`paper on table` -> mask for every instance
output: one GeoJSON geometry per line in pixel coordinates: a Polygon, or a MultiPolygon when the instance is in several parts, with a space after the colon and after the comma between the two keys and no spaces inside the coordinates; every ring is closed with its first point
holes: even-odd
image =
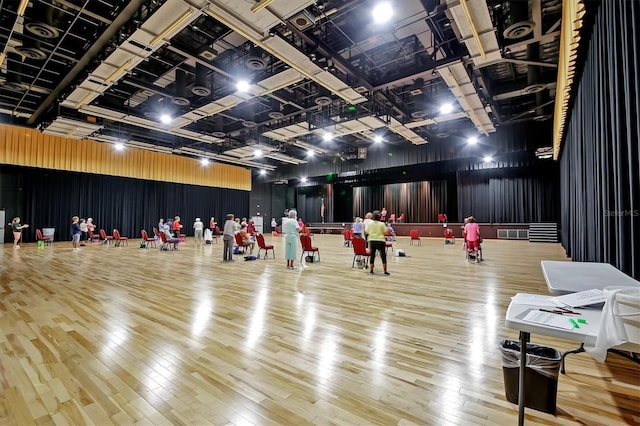
{"type": "Polygon", "coordinates": [[[558,306],[562,306],[579,307],[592,305],[605,302],[605,297],[603,291],[599,289],[588,290],[559,296],[553,298],[557,305],[558,306]]]}
{"type": "Polygon", "coordinates": [[[555,301],[553,296],[534,294],[522,293],[518,293],[511,299],[514,303],[522,305],[531,305],[541,307],[556,307],[557,305],[555,301]]]}
{"type": "Polygon", "coordinates": [[[543,312],[541,311],[531,310],[522,320],[528,322],[536,323],[548,326],[562,329],[569,330],[573,329],[573,325],[569,322],[568,317],[562,315],[543,312]]]}

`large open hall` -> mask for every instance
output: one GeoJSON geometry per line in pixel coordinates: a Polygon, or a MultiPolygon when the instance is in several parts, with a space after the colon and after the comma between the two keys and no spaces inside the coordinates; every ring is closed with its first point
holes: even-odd
{"type": "Polygon", "coordinates": [[[0,425],[368,425],[640,425],[640,245],[640,3],[636,0],[0,0],[0,425]]]}

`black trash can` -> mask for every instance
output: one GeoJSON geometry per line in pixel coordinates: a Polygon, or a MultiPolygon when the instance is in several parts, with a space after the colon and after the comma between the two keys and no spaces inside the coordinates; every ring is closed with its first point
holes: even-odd
{"type": "MultiPolygon", "coordinates": [[[[526,365],[524,387],[524,403],[526,407],[552,414],[556,412],[556,402],[558,378],[561,361],[561,355],[559,351],[553,348],[545,347],[527,343],[526,348],[526,365]]],[[[520,350],[520,341],[502,340],[500,344],[500,350],[502,355],[503,371],[506,398],[510,403],[518,404],[519,392],[519,374],[521,357],[520,350]]]]}

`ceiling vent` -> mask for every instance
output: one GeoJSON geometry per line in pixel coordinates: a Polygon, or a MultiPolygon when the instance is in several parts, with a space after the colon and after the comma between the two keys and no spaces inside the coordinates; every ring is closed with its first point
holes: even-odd
{"type": "Polygon", "coordinates": [[[509,22],[511,23],[503,32],[504,37],[508,39],[518,39],[529,35],[535,27],[535,22],[529,20],[529,10],[528,1],[512,1],[510,4],[510,13],[509,22]]]}
{"type": "Polygon", "coordinates": [[[268,115],[271,119],[281,119],[285,116],[284,115],[281,111],[282,111],[282,106],[279,101],[275,100],[277,99],[272,99],[271,102],[271,107],[272,111],[269,112],[268,115]]]}
{"type": "Polygon", "coordinates": [[[207,46],[204,46],[199,50],[197,55],[202,59],[209,62],[213,61],[218,55],[218,52],[214,49],[207,46]]]}
{"type": "Polygon", "coordinates": [[[291,18],[289,20],[290,23],[295,26],[298,30],[303,31],[315,25],[315,16],[311,13],[306,10],[302,10],[301,12],[295,15],[291,18]]]}
{"type": "Polygon", "coordinates": [[[14,49],[26,58],[34,60],[42,60],[46,59],[47,55],[44,51],[40,49],[41,45],[40,41],[33,39],[29,38],[25,38],[23,42],[22,46],[18,46],[14,49]]]}
{"type": "Polygon", "coordinates": [[[319,106],[326,106],[332,103],[332,101],[330,97],[326,96],[320,96],[314,99],[314,103],[319,106]]]}
{"type": "Polygon", "coordinates": [[[186,96],[186,71],[179,69],[176,70],[175,91],[176,96],[172,98],[172,103],[179,106],[188,106],[190,103],[189,99],[186,96]]]}
{"type": "Polygon", "coordinates": [[[205,97],[210,95],[211,91],[207,83],[207,75],[208,71],[206,67],[200,63],[196,63],[196,69],[195,84],[191,90],[194,95],[201,97],[205,97]]]}
{"type": "Polygon", "coordinates": [[[260,71],[265,69],[267,65],[267,61],[263,58],[261,49],[253,45],[250,49],[249,56],[245,59],[245,63],[248,69],[256,71],[260,71]]]}
{"type": "Polygon", "coordinates": [[[6,80],[3,85],[5,89],[13,91],[23,91],[27,89],[26,85],[22,83],[21,77],[22,67],[22,56],[14,52],[7,52],[7,71],[6,80]]]}
{"type": "Polygon", "coordinates": [[[354,89],[356,92],[361,94],[366,92],[369,90],[364,86],[357,86],[359,87],[354,87],[354,89]]]}
{"type": "Polygon", "coordinates": [[[59,32],[53,25],[53,16],[54,8],[42,3],[32,9],[34,14],[33,20],[25,25],[25,28],[30,32],[40,38],[51,39],[59,37],[59,32]]]}

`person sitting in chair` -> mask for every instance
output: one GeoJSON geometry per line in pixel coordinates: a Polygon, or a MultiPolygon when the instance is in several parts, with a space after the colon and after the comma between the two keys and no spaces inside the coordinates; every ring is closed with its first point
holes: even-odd
{"type": "Polygon", "coordinates": [[[170,228],[169,225],[165,224],[164,227],[163,232],[166,238],[166,242],[174,244],[172,249],[177,251],[178,250],[177,246],[180,242],[179,238],[174,237],[174,235],[170,232],[170,228]]]}

